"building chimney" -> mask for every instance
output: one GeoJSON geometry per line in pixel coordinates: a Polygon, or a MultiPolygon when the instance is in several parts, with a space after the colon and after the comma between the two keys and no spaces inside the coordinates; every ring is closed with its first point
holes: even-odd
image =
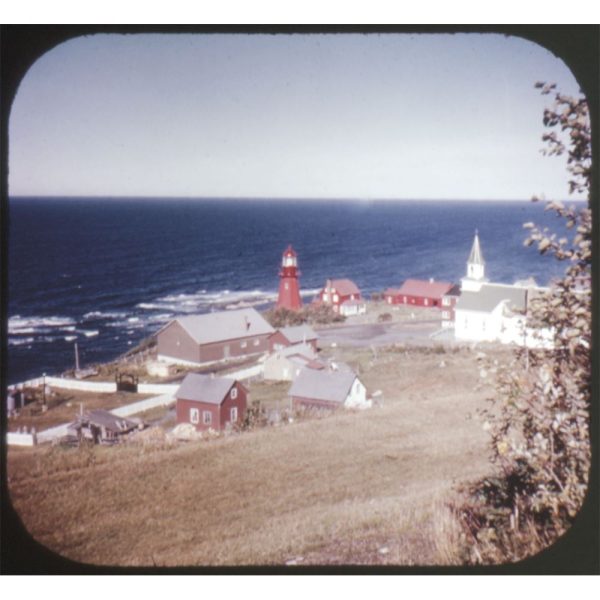
{"type": "Polygon", "coordinates": [[[251,324],[247,317],[244,317],[246,328],[247,332],[250,328],[251,324]]]}

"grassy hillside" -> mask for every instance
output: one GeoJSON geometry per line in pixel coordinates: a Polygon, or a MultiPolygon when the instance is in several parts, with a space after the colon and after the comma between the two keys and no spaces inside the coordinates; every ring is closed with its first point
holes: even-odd
{"type": "Polygon", "coordinates": [[[369,390],[383,389],[384,406],[361,412],[339,412],[330,417],[299,422],[211,440],[169,446],[165,443],[79,449],[49,448],[13,449],[9,451],[8,472],[12,503],[35,538],[62,555],[83,562],[110,565],[218,565],[305,564],[439,564],[452,560],[450,524],[443,505],[457,482],[474,478],[488,471],[486,435],[474,414],[491,390],[483,386],[472,352],[441,354],[421,351],[379,352],[376,359],[366,350],[343,357],[361,368],[369,390]]]}

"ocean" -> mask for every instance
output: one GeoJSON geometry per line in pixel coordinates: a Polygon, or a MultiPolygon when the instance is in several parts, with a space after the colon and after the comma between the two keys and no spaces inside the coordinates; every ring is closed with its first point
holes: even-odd
{"type": "Polygon", "coordinates": [[[116,358],[176,316],[240,306],[270,307],[277,297],[279,264],[283,250],[291,243],[298,254],[301,288],[305,301],[310,301],[327,278],[351,278],[366,296],[400,284],[407,278],[430,278],[458,282],[463,275],[476,228],[479,233],[487,274],[491,281],[509,283],[532,276],[542,285],[563,274],[565,265],[522,245],[527,233],[521,225],[528,221],[557,228],[562,224],[540,204],[527,202],[393,201],[336,201],[182,199],[15,198],[9,200],[8,279],[8,383],[14,383],[43,374],[56,374],[74,366],[74,342],[78,344],[81,367],[116,358]]]}

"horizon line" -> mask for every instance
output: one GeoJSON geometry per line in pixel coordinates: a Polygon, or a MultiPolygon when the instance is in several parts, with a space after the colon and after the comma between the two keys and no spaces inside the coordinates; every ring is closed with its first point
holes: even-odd
{"type": "Polygon", "coordinates": [[[587,201],[587,198],[562,198],[558,199],[542,198],[494,198],[440,198],[424,197],[420,198],[398,197],[350,197],[340,196],[328,197],[306,196],[182,196],[112,195],[89,195],[69,194],[65,195],[53,194],[42,195],[38,194],[8,194],[7,199],[65,199],[69,200],[88,199],[121,200],[133,199],[146,200],[212,200],[216,201],[231,200],[251,201],[256,200],[279,201],[305,201],[309,202],[320,201],[384,202],[537,202],[543,203],[557,200],[578,202],[587,201]]]}

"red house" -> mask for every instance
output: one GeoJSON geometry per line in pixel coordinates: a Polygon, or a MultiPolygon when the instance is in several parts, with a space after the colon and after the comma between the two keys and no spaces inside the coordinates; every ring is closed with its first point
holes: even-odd
{"type": "Polygon", "coordinates": [[[184,379],[176,394],[176,413],[177,423],[189,423],[195,426],[197,432],[212,429],[217,431],[225,429],[243,421],[246,412],[248,391],[243,385],[234,379],[189,373],[184,379]]]}
{"type": "Polygon", "coordinates": [[[361,314],[366,312],[366,304],[362,298],[360,290],[356,284],[350,279],[329,279],[322,290],[318,294],[316,302],[332,306],[334,311],[346,316],[357,314],[361,314]]]}
{"type": "Polygon", "coordinates": [[[283,254],[282,258],[281,269],[279,273],[280,281],[278,299],[276,305],[276,309],[283,308],[295,311],[301,309],[302,303],[299,286],[299,273],[297,267],[297,255],[290,244],[283,254]]]}
{"type": "Polygon", "coordinates": [[[428,281],[412,279],[407,279],[399,289],[388,289],[384,291],[384,300],[389,304],[402,304],[414,306],[442,308],[442,298],[454,287],[453,283],[436,281],[432,279],[428,281]]]}

